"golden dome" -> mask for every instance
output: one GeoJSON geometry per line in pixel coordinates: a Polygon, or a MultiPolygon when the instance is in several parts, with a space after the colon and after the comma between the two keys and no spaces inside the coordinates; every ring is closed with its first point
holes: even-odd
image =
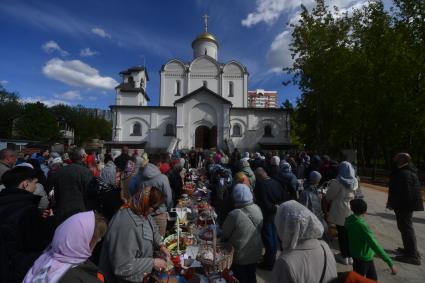
{"type": "Polygon", "coordinates": [[[200,41],[207,40],[205,41],[210,41],[216,44],[218,48],[218,42],[214,36],[210,33],[206,31],[198,35],[194,41],[192,43],[192,49],[194,46],[195,42],[200,41]]]}

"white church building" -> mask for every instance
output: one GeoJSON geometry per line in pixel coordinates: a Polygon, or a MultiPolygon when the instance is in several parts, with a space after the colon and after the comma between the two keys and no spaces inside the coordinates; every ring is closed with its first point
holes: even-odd
{"type": "Polygon", "coordinates": [[[162,66],[160,73],[160,93],[159,106],[148,106],[147,83],[149,79],[147,68],[138,66],[119,72],[122,77],[122,83],[116,87],[116,96],[115,105],[110,106],[113,113],[113,135],[109,147],[116,148],[126,145],[132,148],[143,149],[149,151],[198,148],[206,149],[215,148],[226,148],[233,151],[234,146],[241,150],[283,149],[290,144],[289,127],[289,113],[280,108],[248,108],[248,71],[245,66],[234,60],[224,63],[218,61],[219,43],[213,35],[208,32],[207,19],[205,16],[205,30],[192,41],[193,59],[189,62],[176,59],[172,59],[162,66]]]}

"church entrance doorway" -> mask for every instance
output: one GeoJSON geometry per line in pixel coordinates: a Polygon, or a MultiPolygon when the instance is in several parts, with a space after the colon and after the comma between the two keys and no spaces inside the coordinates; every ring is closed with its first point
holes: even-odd
{"type": "Polygon", "coordinates": [[[215,126],[209,128],[206,126],[198,126],[195,131],[195,148],[209,149],[217,146],[217,127],[215,126]]]}

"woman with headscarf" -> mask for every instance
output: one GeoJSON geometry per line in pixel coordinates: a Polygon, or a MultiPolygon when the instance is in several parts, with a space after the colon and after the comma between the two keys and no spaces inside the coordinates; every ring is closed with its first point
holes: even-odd
{"type": "Polygon", "coordinates": [[[108,282],[142,282],[147,274],[150,274],[154,270],[160,271],[165,269],[167,265],[165,260],[159,257],[154,257],[154,250],[158,250],[167,257],[170,255],[163,242],[154,219],[150,215],[161,206],[165,199],[161,191],[155,187],[145,187],[134,192],[131,197],[129,205],[121,208],[114,216],[110,222],[107,233],[105,237],[100,258],[100,266],[105,273],[108,282]]]}
{"type": "Polygon", "coordinates": [[[256,181],[254,172],[253,172],[248,161],[242,158],[239,162],[238,164],[238,168],[240,172],[242,172],[248,177],[250,184],[251,189],[254,189],[255,187],[255,181],[256,181]]]}
{"type": "Polygon", "coordinates": [[[298,181],[297,177],[293,174],[292,169],[290,164],[284,160],[283,159],[280,163],[280,172],[277,179],[283,188],[285,188],[288,193],[290,194],[291,199],[297,200],[298,196],[298,181]]]}
{"type": "Polygon", "coordinates": [[[281,241],[283,251],[277,259],[273,269],[271,283],[284,282],[322,283],[329,282],[337,278],[336,263],[332,252],[329,247],[325,242],[318,240],[323,235],[323,227],[321,223],[314,214],[298,202],[292,200],[282,204],[278,207],[275,219],[275,223],[278,235],[281,241]]]}
{"type": "Polygon", "coordinates": [[[93,178],[90,184],[91,188],[89,196],[89,201],[93,203],[91,203],[91,207],[103,214],[107,218],[108,222],[112,217],[119,209],[123,202],[121,198],[119,184],[119,173],[117,172],[117,168],[113,162],[114,161],[108,161],[100,172],[99,177],[93,178]]]}
{"type": "Polygon", "coordinates": [[[350,201],[355,198],[355,192],[358,188],[358,181],[356,177],[355,170],[349,162],[345,161],[338,166],[338,173],[337,177],[329,182],[328,189],[326,193],[326,200],[331,202],[330,208],[328,216],[328,221],[335,224],[338,232],[338,239],[341,255],[341,260],[343,264],[350,265],[352,264],[352,259],[349,252],[347,235],[344,227],[345,219],[352,214],[350,207],[350,201]]]}
{"type": "Polygon", "coordinates": [[[234,248],[234,256],[232,270],[240,283],[252,282],[256,283],[256,264],[262,256],[263,242],[262,244],[261,232],[263,221],[262,213],[259,207],[253,203],[253,197],[250,188],[243,184],[238,184],[233,188],[232,197],[234,201],[235,207],[227,216],[223,225],[223,239],[231,244],[234,248]]]}
{"type": "Polygon", "coordinates": [[[57,282],[61,283],[76,282],[102,282],[103,275],[98,272],[98,268],[90,261],[88,260],[94,248],[106,232],[107,225],[103,217],[97,215],[92,211],[75,214],[66,220],[56,229],[53,240],[49,248],[37,259],[32,267],[27,273],[23,282],[26,283],[38,282],[42,283],[46,282],[53,283],[57,282]]]}

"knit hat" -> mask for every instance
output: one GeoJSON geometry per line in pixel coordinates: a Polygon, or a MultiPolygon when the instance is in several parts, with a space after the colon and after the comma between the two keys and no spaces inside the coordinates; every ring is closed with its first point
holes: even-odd
{"type": "Polygon", "coordinates": [[[239,169],[244,169],[242,168],[250,167],[250,166],[249,162],[245,159],[241,159],[238,164],[239,169]]]}
{"type": "Polygon", "coordinates": [[[273,156],[271,159],[271,165],[278,166],[279,166],[280,162],[280,158],[277,156],[273,156]]]}
{"type": "Polygon", "coordinates": [[[249,159],[250,157],[250,156],[249,152],[245,152],[243,155],[243,158],[245,158],[249,159]]]}
{"type": "Polygon", "coordinates": [[[55,158],[60,157],[60,154],[57,152],[51,152],[50,155],[50,157],[55,158]]]}
{"type": "Polygon", "coordinates": [[[240,205],[248,203],[253,201],[253,197],[250,189],[247,185],[243,184],[237,184],[233,189],[233,191],[232,196],[234,200],[236,205],[240,205]]]}
{"type": "Polygon", "coordinates": [[[63,162],[62,158],[60,156],[55,158],[54,158],[49,161],[49,166],[56,164],[62,164],[63,162]]]}
{"type": "Polygon", "coordinates": [[[291,165],[289,163],[284,160],[280,162],[280,168],[282,172],[287,173],[291,172],[291,165]]]}
{"type": "Polygon", "coordinates": [[[316,171],[311,171],[309,175],[309,180],[310,184],[314,184],[318,183],[321,179],[322,177],[320,173],[316,171]]]}
{"type": "Polygon", "coordinates": [[[15,166],[16,167],[27,167],[33,169],[34,169],[34,166],[31,164],[26,162],[22,162],[24,163],[21,163],[15,166]]]}

